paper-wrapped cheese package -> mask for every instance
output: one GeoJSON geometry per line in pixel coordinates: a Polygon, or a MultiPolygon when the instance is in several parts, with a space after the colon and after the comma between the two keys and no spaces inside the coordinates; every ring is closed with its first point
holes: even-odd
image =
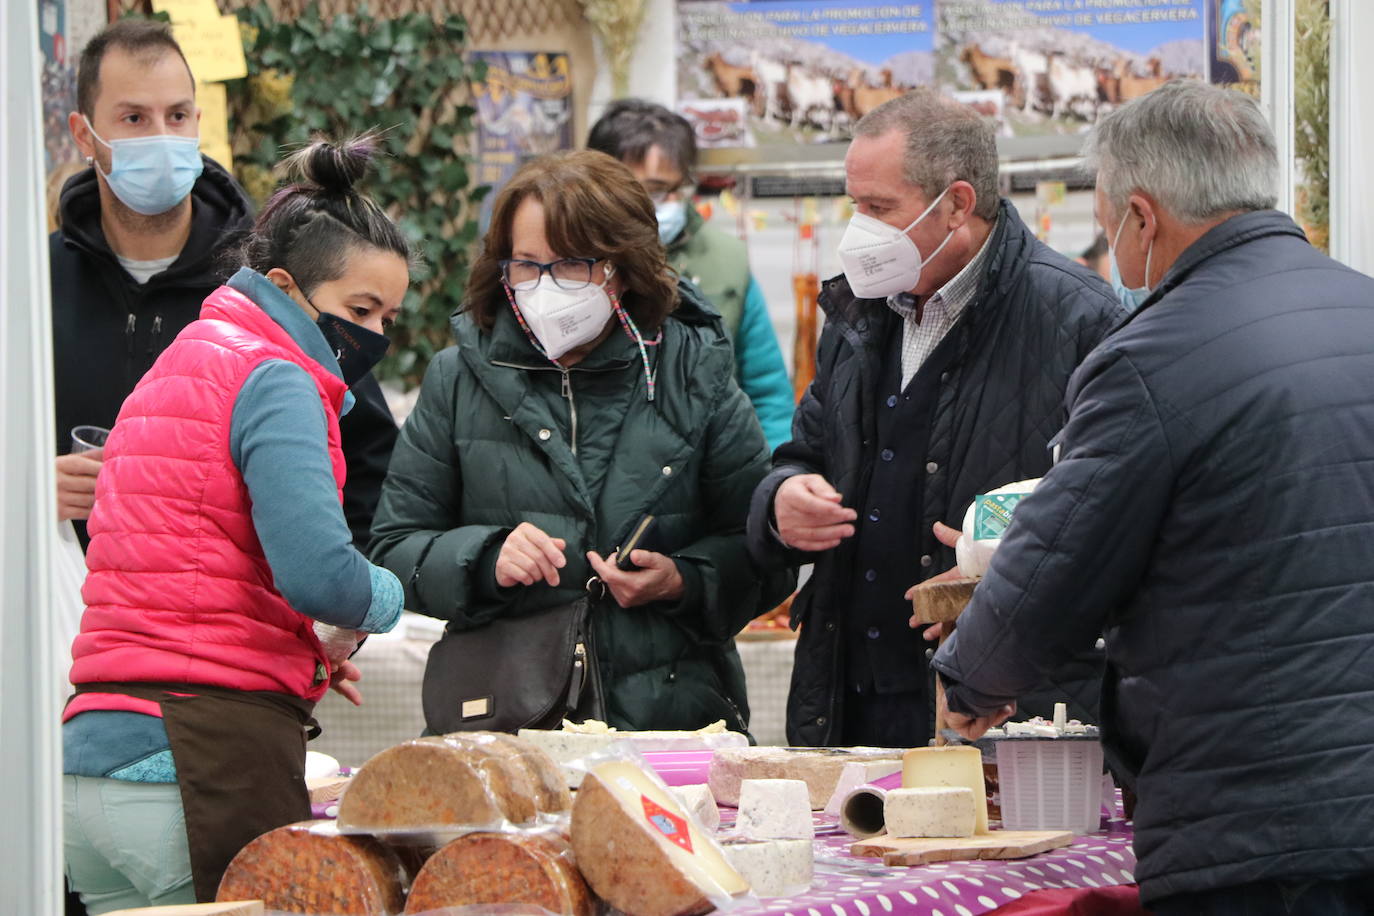
{"type": "Polygon", "coordinates": [[[980,579],[986,572],[992,556],[1010,523],[1017,504],[1026,495],[1033,491],[1040,478],[1011,483],[977,496],[965,512],[962,533],[956,545],[957,564],[963,577],[980,579]]]}

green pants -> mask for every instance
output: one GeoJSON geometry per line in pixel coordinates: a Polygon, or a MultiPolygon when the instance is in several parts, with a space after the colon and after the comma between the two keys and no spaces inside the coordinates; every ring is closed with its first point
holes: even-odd
{"type": "Polygon", "coordinates": [[[78,892],[91,916],[124,908],[196,903],[179,787],[175,784],[129,782],[104,778],[66,775],[64,779],[64,844],[66,873],[71,889],[78,892]]]}

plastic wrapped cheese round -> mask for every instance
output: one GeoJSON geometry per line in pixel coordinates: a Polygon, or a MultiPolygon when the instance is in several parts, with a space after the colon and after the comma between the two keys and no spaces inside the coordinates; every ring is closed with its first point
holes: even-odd
{"type": "Polygon", "coordinates": [[[961,535],[956,544],[957,565],[962,575],[971,578],[979,578],[983,576],[1010,520],[1016,504],[1022,496],[1033,491],[1040,478],[1011,483],[979,495],[965,512],[961,535]]]}

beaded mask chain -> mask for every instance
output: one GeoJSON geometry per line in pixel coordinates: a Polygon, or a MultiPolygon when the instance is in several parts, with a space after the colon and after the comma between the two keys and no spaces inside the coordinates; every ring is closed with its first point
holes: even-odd
{"type": "MultiPolygon", "coordinates": [[[[637,345],[644,365],[648,401],[655,401],[656,372],[651,369],[647,347],[660,345],[664,335],[661,328],[653,340],[645,341],[631,318],[622,306],[617,295],[608,288],[604,289],[612,304],[615,313],[624,331],[637,345]]],[[[564,367],[555,359],[549,357],[521,313],[509,284],[503,281],[503,287],[517,321],[535,349],[549,359],[552,364],[560,369],[564,367]]]]}

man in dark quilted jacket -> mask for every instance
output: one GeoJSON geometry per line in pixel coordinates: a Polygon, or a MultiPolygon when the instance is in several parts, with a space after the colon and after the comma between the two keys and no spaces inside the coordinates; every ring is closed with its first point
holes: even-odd
{"type": "Polygon", "coordinates": [[[956,633],[935,658],[956,726],[969,737],[982,733],[1039,675],[1105,631],[1108,660],[1102,703],[1105,750],[1136,791],[1135,840],[1141,896],[1155,914],[1349,914],[1370,912],[1374,879],[1374,606],[1374,281],[1315,251],[1288,215],[1275,211],[1277,160],[1274,139],[1257,105],[1245,95],[1180,80],[1122,108],[1100,123],[1089,153],[1097,178],[1096,210],[1125,284],[1143,298],[1142,307],[1084,362],[1071,381],[1058,461],[1017,513],[956,633]]]}
{"type": "MultiPolygon", "coordinates": [[[[846,273],[824,283],[819,302],[826,315],[813,382],[799,404],[790,440],[775,452],[772,471],[754,492],[749,521],[749,549],[760,564],[815,565],[814,573],[793,604],[792,621],[800,630],[788,707],[788,737],[795,745],[924,745],[932,735],[934,690],[928,665],[931,643],[908,625],[910,586],[955,566],[952,532],[934,525],[957,525],[975,496],[1007,483],[1040,476],[1050,465],[1049,440],[1063,424],[1063,392],[1073,369],[1126,314],[1099,276],[1042,245],[998,192],[998,160],[993,128],[978,115],[931,90],[919,89],[878,108],[859,121],[846,160],[846,185],[858,211],[840,246],[846,273]]],[[[1054,673],[1060,686],[1046,685],[1044,713],[1056,699],[1071,699],[1076,716],[1093,717],[1100,671],[1090,656],[1054,673]]]]}

